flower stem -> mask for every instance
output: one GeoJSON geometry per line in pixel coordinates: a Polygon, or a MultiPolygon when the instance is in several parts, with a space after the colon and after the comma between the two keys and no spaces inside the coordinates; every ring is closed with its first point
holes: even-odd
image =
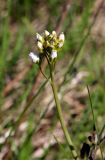
{"type": "Polygon", "coordinates": [[[76,160],[77,158],[77,153],[75,149],[72,141],[69,133],[66,126],[65,125],[62,112],[61,107],[58,96],[56,86],[54,80],[53,71],[51,70],[51,66],[50,68],[50,72],[51,80],[51,84],[53,92],[56,105],[56,107],[58,114],[61,125],[65,136],[67,142],[72,154],[74,160],[75,159],[76,160]]]}

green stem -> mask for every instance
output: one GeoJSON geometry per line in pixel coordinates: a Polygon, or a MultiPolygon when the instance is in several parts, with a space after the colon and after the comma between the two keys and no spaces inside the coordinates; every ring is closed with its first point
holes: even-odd
{"type": "MultiPolygon", "coordinates": [[[[87,84],[87,89],[89,97],[91,109],[92,113],[93,119],[94,128],[96,132],[97,137],[98,135],[98,141],[100,138],[100,134],[99,136],[98,131],[96,123],[96,119],[94,114],[92,101],[90,91],[88,86],[87,84]]],[[[99,143],[100,153],[101,151],[102,160],[104,159],[103,156],[101,145],[99,143]]]]}
{"type": "Polygon", "coordinates": [[[72,155],[75,160],[77,159],[77,154],[72,141],[69,133],[65,125],[62,112],[60,103],[58,97],[56,86],[54,81],[53,72],[51,68],[51,65],[50,68],[50,72],[51,80],[51,84],[53,92],[56,105],[56,106],[58,113],[59,118],[63,131],[67,142],[71,151],[72,155]]]}

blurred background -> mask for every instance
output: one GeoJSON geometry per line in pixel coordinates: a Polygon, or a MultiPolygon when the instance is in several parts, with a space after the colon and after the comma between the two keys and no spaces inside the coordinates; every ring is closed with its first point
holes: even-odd
{"type": "MultiPolygon", "coordinates": [[[[0,160],[70,160],[71,154],[67,145],[57,116],[51,88],[41,73],[37,65],[33,64],[32,63],[29,58],[29,51],[36,51],[35,36],[36,32],[43,33],[44,29],[50,32],[54,30],[58,33],[64,32],[65,36],[65,43],[63,49],[59,52],[58,61],[56,65],[55,76],[56,83],[57,83],[65,121],[79,154],[83,142],[87,142],[88,136],[93,132],[93,118],[91,110],[89,98],[86,85],[89,86],[96,123],[99,134],[105,122],[105,44],[105,4],[104,0],[56,0],[13,0],[0,0],[0,160]],[[13,135],[9,136],[11,132],[13,135]]],[[[49,71],[45,62],[42,62],[42,70],[48,75],[49,71]]],[[[97,152],[97,160],[102,159],[99,149],[97,152]]],[[[105,159],[105,144],[102,144],[102,150],[105,159]]]]}

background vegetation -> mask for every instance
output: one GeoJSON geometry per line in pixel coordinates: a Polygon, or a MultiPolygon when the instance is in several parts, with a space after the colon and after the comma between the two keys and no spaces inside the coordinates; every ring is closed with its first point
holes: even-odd
{"type": "MultiPolygon", "coordinates": [[[[99,134],[104,124],[105,114],[105,37],[105,5],[104,0],[87,0],[83,1],[69,0],[22,0],[8,0],[0,1],[0,76],[0,159],[7,160],[11,159],[16,160],[66,160],[71,159],[71,154],[63,136],[63,134],[59,124],[54,104],[52,92],[50,86],[46,83],[44,78],[41,74],[37,65],[33,65],[28,56],[30,51],[36,51],[35,36],[36,32],[42,33],[45,30],[51,31],[56,30],[58,34],[63,31],[66,37],[65,44],[62,51],[59,53],[55,79],[58,85],[59,95],[60,93],[62,107],[65,120],[71,134],[73,140],[79,154],[79,152],[83,143],[88,141],[88,137],[93,131],[93,118],[91,110],[89,98],[86,86],[89,86],[95,118],[99,134]],[[11,138],[9,135],[11,129],[16,132],[11,138]]],[[[48,69],[45,63],[42,64],[42,68],[48,75],[48,69]]],[[[97,152],[97,159],[102,159],[99,149],[97,152]]],[[[105,143],[102,147],[103,154],[105,159],[105,143]]]]}

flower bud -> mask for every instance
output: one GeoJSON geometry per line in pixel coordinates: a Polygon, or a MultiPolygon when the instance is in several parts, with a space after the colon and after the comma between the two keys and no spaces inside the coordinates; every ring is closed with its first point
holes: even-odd
{"type": "Polygon", "coordinates": [[[51,55],[51,59],[53,59],[57,58],[57,51],[56,50],[52,50],[51,55]]]}
{"type": "Polygon", "coordinates": [[[43,40],[43,38],[40,34],[36,33],[36,38],[37,40],[42,42],[43,40]]]}
{"type": "Polygon", "coordinates": [[[31,58],[34,63],[38,63],[39,61],[40,60],[38,55],[33,53],[34,52],[30,52],[29,57],[31,58]]]}
{"type": "Polygon", "coordinates": [[[59,41],[60,41],[64,42],[65,38],[63,31],[59,36],[59,41]]]}
{"type": "Polygon", "coordinates": [[[56,36],[56,32],[54,31],[52,31],[52,35],[55,36],[56,36]]]}
{"type": "Polygon", "coordinates": [[[46,37],[50,35],[50,34],[46,29],[44,33],[44,34],[46,37]]]}
{"type": "Polygon", "coordinates": [[[40,52],[41,50],[42,52],[43,46],[43,44],[39,41],[37,42],[37,46],[40,52]]]}

